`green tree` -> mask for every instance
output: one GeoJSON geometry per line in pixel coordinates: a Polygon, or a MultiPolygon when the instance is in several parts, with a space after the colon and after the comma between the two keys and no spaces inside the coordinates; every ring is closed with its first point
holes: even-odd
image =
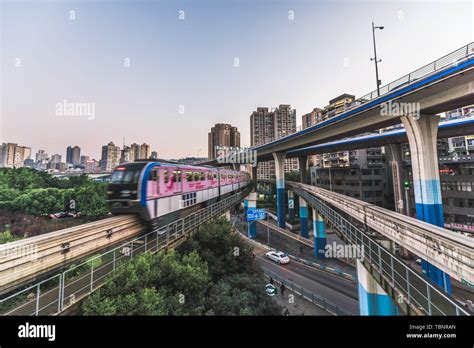
{"type": "Polygon", "coordinates": [[[193,237],[185,241],[178,247],[178,251],[185,254],[195,250],[199,253],[200,257],[207,262],[212,280],[216,281],[226,275],[241,272],[254,272],[253,258],[250,246],[241,238],[238,235],[230,233],[231,226],[229,222],[221,218],[214,223],[203,225],[193,237]]]}
{"type": "Polygon", "coordinates": [[[35,215],[47,214],[54,213],[64,210],[64,198],[62,190],[55,188],[48,188],[46,189],[33,189],[28,192],[17,197],[14,201],[14,205],[19,209],[28,214],[35,215]]]}
{"type": "Polygon", "coordinates": [[[257,278],[248,274],[240,273],[219,280],[216,285],[212,287],[207,298],[206,309],[211,309],[217,315],[280,315],[281,310],[264,291],[265,283],[261,277],[257,278]]]}
{"type": "Polygon", "coordinates": [[[76,211],[79,211],[85,215],[92,216],[101,216],[107,214],[109,210],[106,199],[106,195],[107,185],[104,183],[96,183],[92,182],[76,189],[75,190],[75,199],[76,211]]]}
{"type": "Polygon", "coordinates": [[[153,254],[146,253],[125,264],[112,276],[107,284],[96,292],[85,301],[81,309],[85,315],[175,315],[198,314],[200,309],[199,304],[204,302],[204,295],[209,287],[209,279],[206,264],[194,253],[183,256],[174,251],[165,253],[153,254]]]}

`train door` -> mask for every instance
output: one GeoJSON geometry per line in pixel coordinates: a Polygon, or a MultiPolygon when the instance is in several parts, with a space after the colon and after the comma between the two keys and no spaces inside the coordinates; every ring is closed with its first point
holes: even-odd
{"type": "Polygon", "coordinates": [[[175,187],[175,192],[182,192],[183,188],[183,184],[182,180],[183,174],[182,170],[179,168],[174,168],[173,173],[173,179],[175,187]]]}
{"type": "Polygon", "coordinates": [[[159,192],[159,167],[154,167],[150,172],[149,183],[148,187],[149,191],[148,195],[151,196],[158,196],[159,192]]]}

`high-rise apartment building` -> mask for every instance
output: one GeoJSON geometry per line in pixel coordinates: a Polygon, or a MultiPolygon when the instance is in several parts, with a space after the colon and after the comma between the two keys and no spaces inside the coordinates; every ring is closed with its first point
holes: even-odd
{"type": "Polygon", "coordinates": [[[214,126],[208,134],[208,158],[213,159],[217,158],[218,153],[217,152],[216,147],[235,148],[240,146],[240,133],[237,127],[234,127],[229,124],[218,123],[214,126]]]}
{"type": "MultiPolygon", "coordinates": [[[[282,104],[277,108],[270,110],[266,107],[259,107],[250,115],[250,140],[251,146],[255,146],[265,144],[279,138],[296,132],[296,110],[291,109],[291,105],[282,104]]],[[[275,175],[275,168],[274,161],[258,162],[257,173],[258,179],[272,179],[275,175]]],[[[284,164],[285,172],[298,171],[298,162],[296,158],[294,159],[286,159],[284,164]]]]}
{"type": "Polygon", "coordinates": [[[102,146],[102,154],[100,162],[101,169],[104,171],[111,171],[120,163],[120,159],[121,151],[119,146],[115,146],[114,142],[110,142],[106,145],[102,146]]]}
{"type": "Polygon", "coordinates": [[[31,158],[31,148],[29,147],[20,146],[15,143],[3,143],[0,147],[0,167],[20,168],[24,166],[24,161],[31,158]]]}
{"type": "Polygon", "coordinates": [[[149,158],[151,154],[151,149],[149,144],[143,143],[144,144],[140,145],[140,150],[139,159],[149,159],[149,158]]]}
{"type": "Polygon", "coordinates": [[[140,145],[135,143],[133,143],[132,145],[131,143],[130,149],[129,162],[132,162],[138,159],[140,159],[140,145]]]}
{"type": "Polygon", "coordinates": [[[79,165],[80,163],[80,154],[81,150],[79,146],[73,146],[75,147],[69,146],[67,148],[66,159],[66,163],[69,163],[75,165],[79,165]]]}

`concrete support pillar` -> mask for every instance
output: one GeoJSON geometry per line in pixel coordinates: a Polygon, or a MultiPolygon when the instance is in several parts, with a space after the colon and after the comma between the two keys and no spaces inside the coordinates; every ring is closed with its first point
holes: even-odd
{"type": "Polygon", "coordinates": [[[294,220],[295,216],[295,202],[294,195],[293,191],[289,190],[288,191],[288,215],[290,220],[294,220]]]}
{"type": "Polygon", "coordinates": [[[323,217],[317,210],[313,208],[312,210],[313,216],[313,222],[314,244],[314,256],[318,259],[325,259],[326,237],[325,221],[324,221],[323,217]]]}
{"type": "MultiPolygon", "coordinates": [[[[247,210],[254,209],[258,208],[257,207],[257,193],[255,192],[251,192],[248,196],[248,205],[247,210]]],[[[256,230],[257,222],[255,221],[251,221],[253,222],[248,222],[248,237],[251,238],[255,238],[256,236],[256,230]]]]}
{"type": "Polygon", "coordinates": [[[406,210],[407,205],[404,198],[403,175],[403,165],[402,160],[401,147],[399,143],[394,144],[390,144],[385,147],[388,159],[389,159],[389,167],[391,174],[391,178],[393,189],[394,197],[395,211],[402,214],[404,213],[410,217],[410,213],[406,210]]]}
{"type": "MultiPolygon", "coordinates": [[[[421,114],[418,120],[414,117],[408,116],[401,117],[401,121],[405,127],[409,142],[411,157],[412,170],[417,219],[439,226],[444,227],[444,222],[438,164],[437,141],[438,124],[440,117],[435,115],[427,115],[421,114]]],[[[434,283],[441,287],[446,293],[451,293],[451,284],[449,276],[436,267],[423,260],[422,265],[423,273],[434,283]]]]}
{"type": "Polygon", "coordinates": [[[394,304],[392,300],[375,280],[370,273],[369,273],[360,260],[357,260],[357,271],[358,285],[359,303],[360,315],[373,316],[389,316],[398,315],[398,307],[394,304]]]}
{"type": "Polygon", "coordinates": [[[309,238],[308,225],[308,207],[306,201],[301,197],[299,197],[299,208],[300,228],[300,235],[305,238],[309,238]]]}
{"type": "Polygon", "coordinates": [[[276,200],[277,218],[279,227],[285,229],[286,227],[286,213],[285,190],[284,167],[284,162],[286,155],[285,153],[275,152],[273,155],[275,163],[276,187],[276,194],[277,198],[276,200]]]}
{"type": "Polygon", "coordinates": [[[254,185],[254,189],[258,188],[257,187],[257,164],[256,166],[252,166],[250,167],[251,173],[251,177],[254,185]]]}
{"type": "Polygon", "coordinates": [[[299,168],[300,176],[300,182],[304,184],[309,184],[307,177],[308,165],[308,157],[306,156],[299,156],[298,159],[299,168]]]}

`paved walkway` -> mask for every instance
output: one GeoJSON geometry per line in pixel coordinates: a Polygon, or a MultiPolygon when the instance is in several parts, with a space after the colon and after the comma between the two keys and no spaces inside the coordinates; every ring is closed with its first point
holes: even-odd
{"type": "Polygon", "coordinates": [[[285,315],[287,308],[290,316],[303,316],[307,315],[312,316],[331,316],[331,314],[319,307],[315,305],[303,298],[297,294],[295,294],[288,290],[285,290],[284,295],[285,296],[281,296],[280,292],[272,298],[278,305],[282,307],[282,315],[285,315]]]}

